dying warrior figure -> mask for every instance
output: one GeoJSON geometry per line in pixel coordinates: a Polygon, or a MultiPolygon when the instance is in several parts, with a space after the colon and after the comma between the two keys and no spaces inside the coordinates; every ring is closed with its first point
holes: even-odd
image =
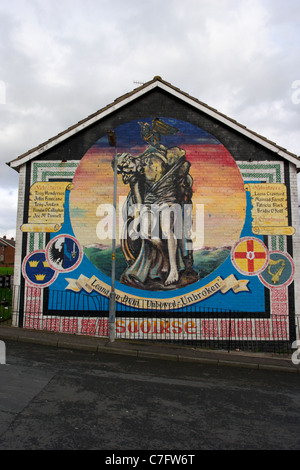
{"type": "MultiPolygon", "coordinates": [[[[189,173],[190,163],[186,160],[185,151],[178,147],[165,148],[160,142],[160,133],[174,133],[174,128],[157,119],[152,122],[159,130],[151,137],[151,129],[147,128],[147,143],[153,143],[140,155],[135,157],[125,152],[118,156],[118,171],[122,176],[123,182],[130,185],[130,191],[123,209],[123,216],[125,220],[124,231],[121,238],[122,249],[128,266],[121,278],[121,282],[130,286],[150,290],[159,290],[172,289],[192,283],[198,280],[198,275],[193,268],[193,250],[190,235],[192,223],[192,188],[193,180],[189,173]]],[[[145,124],[141,123],[142,130],[145,134],[145,124]]]]}

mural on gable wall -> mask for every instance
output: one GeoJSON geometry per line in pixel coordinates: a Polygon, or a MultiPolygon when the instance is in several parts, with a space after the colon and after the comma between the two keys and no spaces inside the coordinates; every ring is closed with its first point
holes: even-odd
{"type": "MultiPolygon", "coordinates": [[[[151,298],[173,298],[175,289],[178,298],[178,289],[195,290],[211,274],[230,257],[231,248],[240,237],[245,222],[246,208],[246,196],[243,179],[234,160],[225,147],[212,136],[197,127],[185,122],[173,119],[146,119],[122,125],[116,129],[118,157],[118,210],[116,263],[117,267],[116,276],[122,290],[145,297],[142,291],[152,292],[151,298]]],[[[111,237],[112,213],[108,213],[112,203],[113,185],[112,162],[114,152],[104,135],[87,153],[81,161],[73,179],[74,187],[70,195],[70,216],[74,234],[82,245],[86,256],[108,280],[111,272],[111,237]]]]}
{"type": "MultiPolygon", "coordinates": [[[[293,277],[293,261],[287,253],[268,250],[263,236],[293,235],[294,230],[288,223],[286,186],[281,183],[268,183],[249,180],[245,182],[233,157],[217,139],[202,129],[185,121],[168,118],[146,118],[119,125],[116,129],[118,160],[117,200],[116,299],[119,304],[135,309],[153,309],[165,306],[170,309],[199,305],[248,313],[270,313],[266,290],[291,284],[293,277]]],[[[79,163],[70,186],[65,185],[64,218],[56,229],[39,229],[51,232],[50,241],[45,249],[46,265],[56,272],[47,284],[49,291],[49,309],[56,313],[66,310],[52,293],[59,291],[87,294],[92,301],[87,310],[108,310],[112,256],[111,243],[112,232],[113,162],[115,149],[111,147],[106,134],[90,148],[79,163]],[[100,306],[95,299],[104,299],[100,306]],[[60,258],[59,249],[65,256],[60,258]]],[[[24,276],[31,271],[24,263],[23,270],[24,276]]],[[[78,302],[75,308],[85,310],[78,302]]],[[[26,277],[34,285],[33,278],[26,277]]]]}

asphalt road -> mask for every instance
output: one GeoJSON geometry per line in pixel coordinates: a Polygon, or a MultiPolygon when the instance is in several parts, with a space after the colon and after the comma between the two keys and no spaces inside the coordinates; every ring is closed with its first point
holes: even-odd
{"type": "MultiPolygon", "coordinates": [[[[122,455],[121,451],[151,451],[149,455],[162,455],[162,451],[173,451],[178,455],[192,454],[199,450],[280,449],[285,450],[300,449],[300,374],[285,372],[178,362],[58,348],[35,344],[6,341],[6,364],[0,365],[0,450],[104,450],[103,459],[122,455]]],[[[153,456],[153,465],[168,463],[155,461],[153,456]]],[[[134,467],[134,462],[124,462],[134,467]]]]}

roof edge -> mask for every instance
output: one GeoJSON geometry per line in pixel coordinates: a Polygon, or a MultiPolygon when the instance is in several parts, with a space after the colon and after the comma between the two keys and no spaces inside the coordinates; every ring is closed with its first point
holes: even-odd
{"type": "Polygon", "coordinates": [[[41,144],[22,154],[18,157],[7,163],[8,166],[18,171],[20,166],[30,160],[35,158],[56,145],[71,137],[78,132],[85,129],[112,112],[117,110],[129,103],[137,99],[144,94],[157,87],[161,88],[194,107],[249,138],[253,140],[296,165],[299,172],[300,170],[300,157],[292,153],[261,135],[249,129],[243,125],[216,110],[162,79],[160,76],[155,76],[153,79],[136,88],[130,92],[123,95],[116,99],[111,103],[92,114],[41,144]]]}

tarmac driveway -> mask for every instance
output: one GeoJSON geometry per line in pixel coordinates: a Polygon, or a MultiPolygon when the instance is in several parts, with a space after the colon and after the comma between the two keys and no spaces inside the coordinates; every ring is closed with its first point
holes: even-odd
{"type": "Polygon", "coordinates": [[[187,450],[194,451],[208,449],[300,449],[300,374],[227,366],[222,367],[197,363],[185,363],[149,358],[141,358],[87,351],[79,351],[35,344],[6,341],[7,355],[6,365],[0,365],[0,449],[32,449],[71,450],[90,449],[107,450],[106,456],[111,456],[113,451],[171,450],[176,451],[178,455],[187,450]]]}

